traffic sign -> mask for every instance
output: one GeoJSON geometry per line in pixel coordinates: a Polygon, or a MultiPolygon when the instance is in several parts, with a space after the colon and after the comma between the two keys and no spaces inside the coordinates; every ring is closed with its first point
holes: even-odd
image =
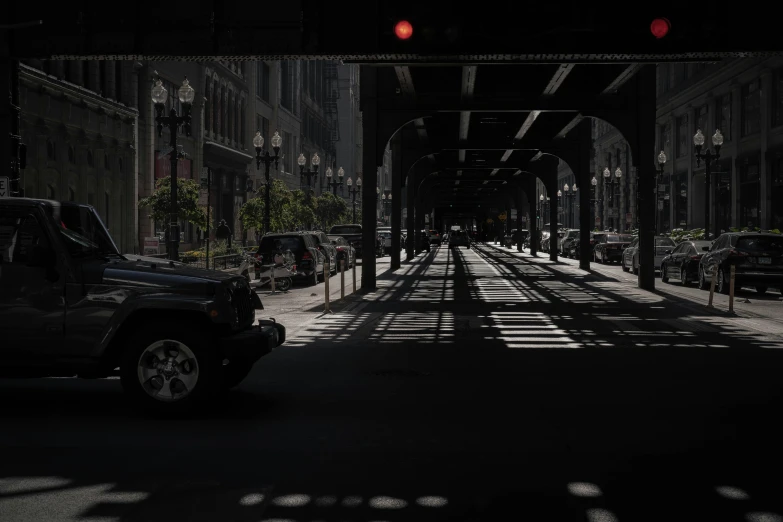
{"type": "Polygon", "coordinates": [[[0,198],[5,198],[10,197],[10,180],[8,176],[0,177],[0,198]]]}

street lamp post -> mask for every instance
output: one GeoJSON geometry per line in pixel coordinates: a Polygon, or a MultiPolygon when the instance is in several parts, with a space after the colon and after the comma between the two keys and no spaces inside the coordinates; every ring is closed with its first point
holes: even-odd
{"type": "Polygon", "coordinates": [[[568,205],[570,208],[570,213],[567,214],[570,220],[570,225],[573,229],[575,226],[573,200],[577,195],[578,188],[575,183],[571,188],[568,184],[564,184],[563,189],[566,199],[571,201],[568,205]]]}
{"type": "MultiPolygon", "coordinates": [[[[603,172],[604,184],[605,189],[610,188],[612,192],[611,196],[605,198],[610,202],[613,202],[615,194],[614,195],[615,186],[619,187],[620,181],[622,177],[622,171],[620,167],[617,167],[614,173],[614,179],[612,176],[610,169],[606,167],[603,172]]],[[[617,225],[617,229],[622,228],[618,225],[620,220],[619,218],[620,214],[618,209],[617,225]]]]}
{"type": "Polygon", "coordinates": [[[593,216],[592,220],[593,222],[593,226],[595,226],[595,218],[598,213],[598,210],[601,205],[603,200],[598,197],[597,189],[598,179],[594,176],[591,181],[592,190],[592,197],[590,200],[593,205],[593,216]]]}
{"type": "Polygon", "coordinates": [[[333,174],[331,168],[327,168],[325,174],[327,178],[327,188],[331,188],[333,195],[337,196],[336,195],[336,191],[338,187],[342,187],[343,183],[343,178],[345,173],[343,168],[340,167],[337,172],[338,181],[333,181],[333,174]]]}
{"type": "Polygon", "coordinates": [[[659,214],[659,208],[660,204],[659,197],[659,188],[660,182],[663,178],[664,170],[665,163],[667,162],[667,157],[664,151],[661,151],[657,158],[658,167],[657,172],[656,189],[656,203],[655,212],[656,217],[654,231],[657,236],[659,232],[658,227],[660,219],[659,214]]]}
{"type": "Polygon", "coordinates": [[[705,137],[700,128],[693,137],[694,146],[696,153],[697,167],[699,167],[702,159],[705,163],[705,239],[709,240],[710,235],[709,231],[710,225],[710,205],[711,173],[712,162],[719,160],[721,147],[724,141],[724,138],[720,130],[716,130],[711,139],[714,149],[714,153],[708,149],[702,152],[702,148],[705,142],[705,137]]]}
{"type": "Polygon", "coordinates": [[[306,178],[308,189],[307,193],[309,197],[311,184],[316,180],[318,173],[318,167],[320,164],[320,158],[317,152],[314,152],[311,158],[311,168],[307,169],[305,166],[307,162],[306,158],[303,153],[300,153],[297,162],[300,168],[300,185],[306,178]]]}
{"type": "Polygon", "coordinates": [[[150,92],[155,106],[158,135],[162,137],[164,126],[168,127],[170,134],[170,164],[171,168],[170,177],[171,184],[170,189],[171,206],[170,213],[169,240],[169,258],[175,261],[179,259],[178,251],[180,238],[179,227],[177,194],[178,190],[177,179],[177,166],[179,157],[177,147],[177,135],[179,127],[183,127],[186,136],[191,137],[191,105],[195,95],[195,91],[190,85],[186,76],[177,93],[182,106],[182,115],[180,116],[172,106],[168,116],[164,116],[165,104],[168,98],[168,92],[159,78],[150,92]]]}
{"type": "Polygon", "coordinates": [[[392,193],[382,195],[383,202],[384,208],[383,210],[384,214],[384,222],[388,224],[388,216],[390,216],[390,212],[389,207],[391,207],[392,199],[392,193]]]}
{"type": "Polygon", "coordinates": [[[352,179],[349,177],[346,182],[348,189],[350,195],[352,199],[352,222],[356,224],[356,196],[360,193],[362,184],[362,178],[357,178],[356,184],[356,188],[352,187],[353,183],[352,179]]]}
{"type": "Polygon", "coordinates": [[[277,130],[271,139],[274,155],[270,155],[268,151],[264,149],[265,139],[258,130],[252,141],[256,151],[256,160],[257,170],[260,170],[262,162],[265,167],[264,173],[265,177],[265,189],[264,226],[264,234],[270,233],[270,217],[271,195],[270,165],[274,161],[276,171],[279,167],[279,152],[282,142],[282,138],[277,130]]]}

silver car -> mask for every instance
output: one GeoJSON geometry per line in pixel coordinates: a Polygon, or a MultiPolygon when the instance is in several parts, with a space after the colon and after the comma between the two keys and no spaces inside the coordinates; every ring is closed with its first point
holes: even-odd
{"type": "MultiPolygon", "coordinates": [[[[639,247],[638,249],[639,238],[635,237],[629,245],[624,251],[621,260],[622,269],[625,271],[631,270],[634,274],[638,274],[639,262],[639,247]]],[[[654,266],[656,271],[659,271],[662,262],[668,251],[672,250],[676,245],[672,239],[666,236],[654,236],[655,243],[654,266]]]]}

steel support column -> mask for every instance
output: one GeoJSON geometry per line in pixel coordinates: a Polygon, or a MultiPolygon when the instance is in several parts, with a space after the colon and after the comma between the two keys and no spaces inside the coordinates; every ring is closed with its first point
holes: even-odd
{"type": "Polygon", "coordinates": [[[550,230],[549,247],[550,261],[558,261],[558,199],[556,193],[557,193],[556,182],[547,184],[547,195],[551,195],[549,205],[549,214],[550,230]],[[549,190],[553,188],[555,190],[549,190]]]}
{"type": "Polygon", "coordinates": [[[655,156],[656,102],[656,70],[654,65],[646,65],[637,74],[636,133],[637,137],[633,160],[637,165],[639,196],[639,246],[640,250],[638,284],[639,288],[651,291],[655,289],[655,268],[654,264],[655,248],[655,236],[656,176],[655,156]]]}
{"type": "Polygon", "coordinates": [[[401,140],[399,136],[395,136],[392,140],[391,146],[392,158],[392,180],[391,195],[393,195],[391,207],[391,228],[392,232],[391,245],[391,270],[395,270],[401,267],[400,257],[401,253],[401,205],[402,165],[401,140]]]}
{"type": "Polygon", "coordinates": [[[530,217],[528,226],[530,241],[530,253],[533,257],[537,255],[538,243],[538,224],[536,219],[534,219],[534,210],[537,208],[538,202],[536,198],[536,178],[533,176],[529,176],[526,184],[527,188],[527,197],[530,210],[530,217]]]}
{"type": "Polygon", "coordinates": [[[517,217],[516,223],[517,235],[517,251],[521,253],[523,249],[522,246],[521,235],[522,227],[523,207],[526,191],[521,187],[517,187],[516,195],[517,217]]]}
{"type": "Polygon", "coordinates": [[[578,153],[578,163],[575,168],[579,182],[578,198],[580,206],[579,210],[580,226],[580,254],[579,259],[580,269],[590,270],[591,251],[590,246],[590,190],[592,173],[590,164],[592,149],[592,121],[587,117],[579,123],[578,135],[579,144],[578,153]]]}
{"type": "Polygon", "coordinates": [[[407,193],[407,220],[406,225],[407,229],[406,256],[407,261],[411,261],[415,256],[415,206],[417,186],[415,172],[415,170],[411,170],[406,181],[407,193]]]}
{"type": "Polygon", "coordinates": [[[376,207],[377,169],[378,113],[377,99],[378,95],[378,88],[377,81],[378,69],[370,66],[360,66],[360,100],[362,116],[363,149],[362,162],[362,262],[361,289],[367,291],[376,289],[376,256],[377,224],[376,207]]]}

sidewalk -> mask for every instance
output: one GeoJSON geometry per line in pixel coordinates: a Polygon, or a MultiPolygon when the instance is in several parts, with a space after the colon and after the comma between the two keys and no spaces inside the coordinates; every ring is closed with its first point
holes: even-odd
{"type": "MultiPolygon", "coordinates": [[[[728,296],[715,292],[713,300],[713,308],[708,307],[709,292],[701,291],[689,293],[693,288],[684,289],[675,284],[664,284],[657,276],[654,294],[662,295],[696,313],[716,315],[733,319],[733,323],[743,327],[749,327],[762,332],[783,336],[783,303],[780,299],[759,301],[750,296],[751,306],[744,302],[745,297],[735,297],[733,314],[728,312],[728,296]]],[[[537,264],[547,265],[565,274],[581,276],[587,273],[579,268],[579,261],[561,257],[554,264],[549,258],[549,254],[539,253],[535,258],[528,252],[518,252],[515,247],[511,249],[488,243],[480,246],[537,264]]],[[[613,265],[607,266],[592,262],[590,266],[592,272],[610,278],[631,288],[636,292],[646,292],[636,286],[636,276],[624,272],[613,265]]]]}

